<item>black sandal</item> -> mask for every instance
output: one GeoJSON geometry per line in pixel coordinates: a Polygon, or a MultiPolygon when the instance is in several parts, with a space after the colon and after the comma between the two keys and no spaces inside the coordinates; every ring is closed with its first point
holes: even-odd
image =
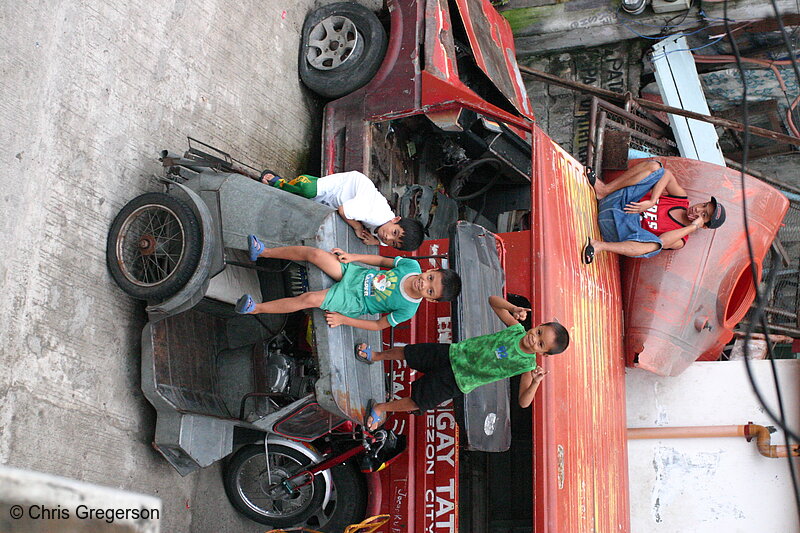
{"type": "Polygon", "coordinates": [[[588,181],[590,185],[594,188],[596,181],[596,174],[592,167],[586,167],[586,176],[588,181]]]}
{"type": "Polygon", "coordinates": [[[595,252],[594,248],[591,244],[591,238],[587,237],[586,243],[582,251],[582,259],[583,263],[587,265],[593,262],[595,252]]]}

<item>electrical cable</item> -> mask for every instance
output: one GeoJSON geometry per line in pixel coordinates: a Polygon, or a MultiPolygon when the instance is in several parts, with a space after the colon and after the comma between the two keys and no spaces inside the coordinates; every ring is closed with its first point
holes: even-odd
{"type": "MultiPolygon", "coordinates": [[[[622,25],[640,37],[650,39],[660,39],[665,37],[667,30],[680,28],[686,23],[690,28],[694,21],[684,22],[691,10],[692,5],[683,12],[668,19],[662,24],[649,24],[630,17],[622,16],[622,7],[620,3],[616,11],[615,15],[622,25]],[[645,27],[660,28],[662,37],[651,37],[640,34],[627,25],[626,22],[645,27]],[[681,22],[670,26],[673,19],[683,15],[681,22]]],[[[722,21],[726,19],[715,17],[708,17],[702,7],[700,2],[698,2],[698,10],[697,14],[704,22],[713,21],[722,21]]],[[[710,26],[706,25],[691,33],[685,35],[691,35],[710,26]]],[[[736,22],[734,19],[730,22],[736,22]]]]}
{"type": "Polygon", "coordinates": [[[623,22],[621,24],[639,37],[651,40],[662,40],[668,37],[684,37],[693,35],[707,29],[708,26],[705,26],[691,32],[687,33],[672,34],[668,35],[651,36],[647,36],[640,33],[635,30],[623,22]]]}
{"type": "MultiPolygon", "coordinates": [[[[748,343],[753,334],[754,324],[760,321],[765,334],[768,335],[769,329],[764,313],[764,305],[763,294],[758,289],[758,274],[749,227],[747,212],[747,201],[745,191],[745,177],[747,161],[749,154],[749,117],[747,107],[747,86],[744,76],[744,71],[737,43],[732,33],[727,19],[728,7],[728,0],[723,5],[726,32],[741,76],[743,89],[742,96],[742,121],[744,128],[741,171],[740,176],[742,195],[742,209],[744,226],[751,273],[756,291],[755,298],[756,302],[755,315],[747,327],[744,346],[744,360],[747,374],[754,392],[765,411],[785,432],[787,446],[791,445],[792,438],[796,442],[800,443],[800,439],[786,424],[782,395],[771,343],[767,342],[767,347],[771,364],[780,417],[779,419],[766,403],[760,390],[755,381],[750,364],[748,343]]],[[[787,455],[797,510],[800,514],[800,491],[791,453],[787,455]]],[[[771,0],[775,15],[788,46],[788,38],[782,24],[775,0],[771,0]]],[[[795,73],[800,83],[800,71],[795,64],[795,73]]],[[[794,63],[795,59],[791,49],[788,49],[794,63]]]]}
{"type": "MultiPolygon", "coordinates": [[[[702,0],[698,3],[698,13],[706,20],[710,20],[723,21],[723,22],[728,19],[727,18],[724,14],[723,18],[715,17],[708,17],[705,13],[702,7],[702,0]]],[[[730,20],[731,22],[735,22],[736,21],[730,20]]],[[[707,0],[705,1],[709,1],[711,0],[707,0]]],[[[713,1],[710,3],[714,3],[713,1]]]]}
{"type": "MultiPolygon", "coordinates": [[[[636,24],[640,26],[656,28],[663,30],[673,29],[681,27],[684,23],[684,21],[678,24],[671,26],[669,24],[672,20],[681,14],[676,15],[667,20],[664,24],[649,24],[629,17],[621,16],[621,3],[615,14],[618,19],[636,24]]],[[[683,14],[685,19],[691,9],[687,8],[683,14]]],[[[691,22],[687,23],[691,25],[691,22]]]]}
{"type": "Polygon", "coordinates": [[[663,52],[662,54],[656,55],[655,54],[651,56],[652,60],[662,59],[672,53],[686,51],[690,51],[690,52],[702,49],[713,45],[719,42],[726,37],[721,36],[720,37],[711,42],[704,45],[692,48],[671,50],[663,52]]]}
{"type": "MultiPolygon", "coordinates": [[[[783,93],[787,103],[787,111],[786,115],[787,123],[793,135],[800,137],[800,130],[795,126],[793,118],[793,111],[800,101],[800,94],[794,100],[790,100],[789,94],[783,78],[777,66],[785,66],[791,64],[791,60],[767,60],[761,59],[740,57],[740,60],[752,63],[770,68],[777,80],[780,88],[783,93]]],[[[703,55],[694,55],[694,61],[697,63],[716,63],[720,64],[729,63],[735,63],[735,56],[725,55],[715,55],[711,56],[703,55]]]]}
{"type": "MultiPolygon", "coordinates": [[[[743,219],[747,246],[754,286],[758,288],[758,273],[751,239],[747,214],[747,200],[744,195],[745,183],[746,164],[749,154],[749,114],[746,106],[747,98],[747,85],[743,81],[742,100],[742,122],[744,126],[743,141],[742,162],[740,175],[743,194],[742,201],[743,219]]],[[[749,365],[749,358],[745,357],[749,377],[755,393],[770,418],[775,422],[790,436],[796,441],[800,442],[800,437],[785,424],[772,410],[766,403],[760,390],[755,383],[749,365]]],[[[737,43],[731,34],[729,38],[741,79],[744,81],[743,67],[737,43]]],[[[756,316],[763,312],[764,303],[760,292],[756,290],[756,316]]],[[[748,339],[752,333],[753,325],[759,320],[752,320],[748,330],[748,339]]],[[[779,406],[782,411],[782,400],[779,394],[779,406]]],[[[724,5],[725,14],[727,15],[727,1],[724,5]]],[[[772,359],[771,348],[768,343],[769,354],[772,359]]],[[[730,28],[726,21],[726,33],[730,28]]],[[[747,356],[747,347],[745,343],[745,351],[747,356]]]]}
{"type": "Polygon", "coordinates": [[[675,19],[681,15],[680,13],[672,17],[665,22],[662,30],[670,29],[674,27],[679,27],[685,22],[688,15],[691,10],[691,5],[682,13],[682,20],[674,26],[670,26],[670,23],[675,19]]]}
{"type": "Polygon", "coordinates": [[[463,179],[466,183],[466,178],[472,174],[477,167],[487,164],[494,167],[495,175],[482,188],[475,192],[464,195],[452,194],[450,196],[454,201],[464,202],[470,200],[487,193],[500,177],[500,162],[496,159],[490,157],[472,161],[463,168],[453,177],[452,182],[457,182],[463,179]]]}

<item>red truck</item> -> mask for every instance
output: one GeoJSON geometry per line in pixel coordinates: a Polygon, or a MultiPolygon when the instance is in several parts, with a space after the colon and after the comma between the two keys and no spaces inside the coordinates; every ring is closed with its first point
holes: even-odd
{"type": "MultiPolygon", "coordinates": [[[[488,295],[501,291],[530,301],[534,323],[556,318],[571,330],[571,349],[545,362],[549,373],[535,399],[532,411],[517,409],[512,384],[501,382],[473,391],[459,405],[448,405],[422,416],[394,415],[387,424],[409,438],[409,450],[383,471],[370,475],[368,514],[391,514],[386,531],[628,531],[629,527],[621,296],[617,260],[603,257],[589,269],[580,263],[580,250],[586,235],[597,233],[595,200],[580,164],[557,145],[536,125],[516,61],[510,27],[487,0],[388,1],[386,53],[376,66],[356,57],[365,71],[375,72],[364,86],[346,95],[328,91],[338,83],[329,69],[324,88],[303,76],[304,58],[326,55],[318,32],[315,40],[307,37],[321,17],[310,16],[303,35],[304,50],[317,49],[301,53],[301,76],[308,86],[329,97],[342,96],[326,105],[323,132],[323,174],[356,169],[372,177],[389,196],[397,184],[417,184],[418,194],[400,201],[409,213],[417,213],[436,239],[449,236],[440,229],[459,217],[493,226],[495,219],[523,214],[514,232],[486,233],[485,241],[468,239],[470,250],[451,250],[447,259],[465,278],[464,293],[455,305],[423,305],[410,324],[384,336],[384,342],[448,342],[498,330],[501,326],[487,306],[488,295]]],[[[413,372],[400,364],[391,369],[393,396],[407,395],[413,372]]],[[[416,256],[436,256],[448,251],[448,240],[427,240],[416,256]]],[[[345,4],[324,13],[346,17],[352,5],[345,4]]],[[[443,258],[423,259],[423,266],[441,264],[443,258]]],[[[469,231],[464,224],[453,231],[469,231]]]]}
{"type": "MultiPolygon", "coordinates": [[[[649,260],[625,259],[622,289],[618,258],[604,255],[588,268],[580,263],[580,250],[587,236],[598,237],[596,199],[586,180],[584,167],[552,141],[536,124],[516,62],[512,35],[507,23],[486,0],[387,1],[389,38],[384,59],[362,66],[369,82],[351,93],[322,94],[339,97],[325,108],[323,135],[323,174],[356,168],[378,182],[388,197],[399,183],[412,192],[399,199],[401,214],[417,214],[433,236],[416,255],[436,257],[449,249],[445,237],[460,237],[447,259],[466,279],[464,294],[454,305],[424,305],[408,327],[397,328],[384,342],[448,342],[491,332],[502,327],[487,308],[487,296],[501,291],[530,304],[534,323],[557,319],[570,329],[572,344],[566,353],[546,360],[547,376],[529,413],[516,407],[513,385],[503,381],[473,391],[461,401],[420,417],[395,415],[388,425],[408,437],[409,451],[372,478],[368,514],[391,514],[388,531],[626,531],[630,530],[624,376],[625,363],[666,375],[679,373],[697,358],[716,358],[754,299],[756,284],[744,242],[742,194],[738,172],[679,157],[660,158],[693,197],[717,196],[727,207],[730,219],[722,229],[695,234],[682,252],[667,252],[649,260]],[[475,234],[463,223],[447,234],[443,229],[457,218],[476,221],[497,234],[475,234]],[[488,251],[495,247],[499,254],[490,260],[488,251]]],[[[752,210],[750,235],[758,274],[788,206],[788,200],[771,186],[747,176],[744,187],[752,210]]],[[[411,372],[400,364],[391,368],[393,396],[408,395],[411,372]]],[[[327,89],[337,85],[329,71],[327,89]]],[[[436,267],[442,258],[424,260],[436,267]]],[[[317,80],[303,79],[313,89],[317,80]]]]}
{"type": "Polygon", "coordinates": [[[537,127],[516,63],[510,27],[486,0],[388,0],[385,20],[354,3],[329,4],[308,15],[303,31],[299,73],[306,84],[328,98],[322,136],[323,174],[358,169],[371,177],[388,197],[402,187],[397,209],[424,222],[429,239],[416,254],[425,264],[448,263],[460,272],[465,286],[455,305],[423,305],[412,322],[387,335],[385,343],[458,340],[496,331],[503,326],[486,305],[489,295],[504,294],[532,308],[532,321],[560,320],[572,332],[570,350],[545,362],[548,375],[530,411],[515,408],[513,383],[503,381],[481,387],[457,402],[421,416],[394,415],[383,430],[371,433],[360,427],[368,400],[407,394],[413,376],[408,368],[358,364],[352,355],[355,341],[381,345],[380,333],[328,327],[320,310],[289,315],[241,316],[233,312],[233,302],[245,291],[262,301],[329,287],[332,281],[318,269],[272,260],[247,261],[247,235],[254,234],[270,246],[301,244],[373,254],[330,208],[258,183],[258,176],[226,155],[193,140],[187,153],[162,152],[165,191],[143,194],[125,205],[109,228],[106,259],[112,277],[128,295],[147,301],[148,321],[142,332],[142,390],[158,413],[153,446],[184,476],[226,457],[225,490],[234,507],[249,518],[276,527],[299,525],[332,532],[372,514],[390,514],[385,531],[628,531],[628,506],[620,288],[617,261],[601,257],[588,269],[579,260],[585,235],[596,233],[594,197],[581,166],[537,127]]]}

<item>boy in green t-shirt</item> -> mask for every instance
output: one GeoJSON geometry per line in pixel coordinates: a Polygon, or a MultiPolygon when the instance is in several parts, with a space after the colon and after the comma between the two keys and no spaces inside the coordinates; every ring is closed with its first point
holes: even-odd
{"type": "Polygon", "coordinates": [[[569,333],[559,322],[548,322],[527,330],[519,322],[525,320],[530,309],[518,307],[498,296],[490,296],[489,303],[499,318],[509,327],[499,332],[476,337],[452,344],[423,343],[413,344],[373,353],[370,347],[363,343],[356,346],[356,357],[361,361],[369,363],[387,360],[405,360],[408,366],[426,374],[413,382],[411,396],[383,403],[369,402],[364,424],[372,432],[385,421],[386,414],[392,412],[424,412],[447,400],[463,395],[482,385],[521,374],[521,380],[518,401],[523,408],[530,405],[541,381],[546,373],[537,363],[537,354],[545,356],[563,352],[569,344],[569,333]]]}
{"type": "Polygon", "coordinates": [[[301,295],[257,304],[249,294],[245,294],[238,300],[235,308],[236,312],[244,314],[273,313],[289,313],[310,308],[320,308],[326,311],[326,321],[330,327],[345,325],[370,330],[381,330],[409,319],[415,314],[423,298],[432,301],[450,301],[459,294],[461,286],[460,277],[454,271],[447,269],[434,269],[423,272],[417,260],[404,257],[389,258],[376,255],[351,254],[337,248],[327,252],[314,247],[298,246],[267,248],[253,235],[249,235],[248,242],[251,260],[256,261],[258,257],[311,262],[336,281],[329,289],[307,292],[301,295]],[[360,314],[388,313],[377,320],[359,319],[360,314]],[[379,270],[351,264],[356,261],[391,270],[379,270]]]}

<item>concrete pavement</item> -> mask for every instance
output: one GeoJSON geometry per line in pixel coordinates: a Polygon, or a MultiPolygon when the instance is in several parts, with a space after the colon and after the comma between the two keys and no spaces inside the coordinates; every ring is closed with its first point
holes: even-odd
{"type": "Polygon", "coordinates": [[[162,171],[155,157],[162,148],[185,151],[187,134],[217,146],[245,162],[283,172],[307,171],[320,124],[321,103],[302,87],[296,75],[300,27],[307,12],[326,1],[180,0],[142,4],[101,0],[61,2],[4,2],[0,8],[0,139],[0,233],[3,239],[0,279],[0,463],[158,496],[163,500],[162,532],[253,532],[266,529],[237,515],[225,499],[218,466],[182,478],[150,447],[156,416],[139,389],[139,337],[144,320],[144,305],[125,296],[113,283],[104,265],[107,227],[120,208],[137,194],[158,189],[151,176],[162,171]]]}

